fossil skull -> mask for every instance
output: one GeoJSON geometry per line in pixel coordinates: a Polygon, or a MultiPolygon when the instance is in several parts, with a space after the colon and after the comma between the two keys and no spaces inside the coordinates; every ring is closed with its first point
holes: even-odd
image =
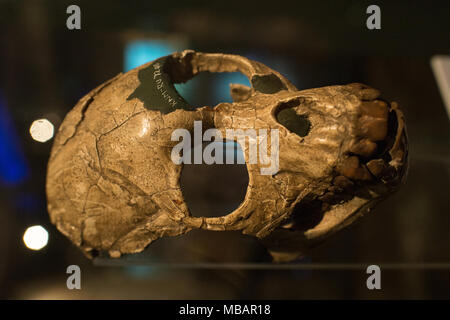
{"type": "MultiPolygon", "coordinates": [[[[276,261],[290,261],[352,222],[397,188],[405,176],[407,165],[407,142],[403,116],[395,104],[379,100],[379,91],[361,84],[340,85],[299,91],[283,76],[260,63],[236,55],[212,54],[184,51],[153,61],[107,81],[82,98],[66,116],[55,139],[48,166],[47,187],[48,208],[52,223],[90,258],[95,252],[106,251],[112,257],[141,252],[152,242],[163,237],[181,235],[197,228],[209,230],[238,230],[261,239],[276,261]],[[225,136],[228,129],[277,129],[279,133],[279,168],[275,174],[261,174],[262,164],[247,162],[249,184],[244,201],[236,210],[223,217],[193,217],[185,203],[179,182],[182,166],[171,161],[171,151],[176,142],[171,140],[171,133],[178,127],[193,131],[194,121],[202,121],[203,129],[216,128],[225,136]],[[231,85],[232,103],[221,103],[214,107],[192,107],[176,91],[172,83],[184,82],[203,71],[216,72],[241,72],[249,78],[251,86],[231,85]]],[[[245,155],[249,152],[247,144],[241,146],[245,155]]]]}

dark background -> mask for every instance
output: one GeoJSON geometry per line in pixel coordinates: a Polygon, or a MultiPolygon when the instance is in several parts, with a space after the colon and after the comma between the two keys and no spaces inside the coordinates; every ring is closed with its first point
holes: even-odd
{"type": "MultiPolygon", "coordinates": [[[[185,2],[173,1],[0,1],[0,297],[13,299],[118,298],[192,299],[237,298],[376,298],[392,299],[405,298],[450,298],[450,220],[449,177],[450,173],[449,120],[430,65],[430,58],[437,54],[450,54],[450,2],[375,1],[272,1],[268,2],[220,1],[185,2]],[[178,50],[193,49],[198,51],[236,53],[261,62],[285,74],[299,89],[355,82],[362,82],[381,90],[386,99],[400,102],[406,117],[410,143],[410,170],[406,185],[358,223],[329,240],[300,261],[311,269],[293,270],[262,270],[206,268],[177,268],[178,263],[263,263],[268,261],[267,255],[255,240],[233,233],[193,233],[188,236],[160,241],[141,262],[168,263],[165,267],[131,265],[125,261],[119,266],[94,265],[50,224],[46,210],[45,187],[46,166],[52,142],[40,143],[31,138],[28,127],[38,118],[48,118],[57,128],[66,114],[82,96],[98,85],[124,70],[124,54],[127,44],[139,39],[168,42],[178,50]],[[44,226],[50,234],[48,246],[38,252],[27,249],[22,240],[25,228],[37,224],[44,226]],[[367,290],[365,267],[370,264],[388,264],[382,271],[382,291],[367,290]],[[80,265],[82,272],[82,291],[71,291],[66,288],[66,267],[72,264],[80,265]],[[66,9],[72,3],[81,7],[82,30],[66,29],[66,9]],[[366,8],[370,3],[381,6],[382,30],[368,30],[366,8]],[[437,268],[425,267],[420,263],[439,263],[437,268]]],[[[248,178],[244,166],[187,166],[183,172],[183,190],[194,215],[223,215],[237,207],[244,196],[248,178]]],[[[223,98],[218,92],[219,75],[201,75],[186,91],[187,99],[195,104],[213,105],[223,98]]]]}

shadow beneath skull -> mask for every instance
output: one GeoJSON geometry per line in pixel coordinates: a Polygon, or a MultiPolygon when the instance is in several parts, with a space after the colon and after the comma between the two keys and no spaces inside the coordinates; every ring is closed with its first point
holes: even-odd
{"type": "Polygon", "coordinates": [[[172,263],[241,263],[270,262],[271,259],[266,249],[255,237],[244,235],[239,231],[212,231],[197,229],[189,232],[183,235],[172,237],[166,237],[158,240],[151,244],[145,251],[140,254],[142,258],[157,262],[172,263]]]}

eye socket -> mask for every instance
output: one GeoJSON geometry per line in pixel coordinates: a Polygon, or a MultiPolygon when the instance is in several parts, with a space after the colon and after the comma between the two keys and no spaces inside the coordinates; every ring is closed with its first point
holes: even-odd
{"type": "Polygon", "coordinates": [[[276,117],[278,122],[285,127],[290,131],[300,136],[301,137],[305,137],[310,132],[311,124],[307,116],[303,115],[298,115],[293,108],[284,108],[277,113],[276,117]]]}

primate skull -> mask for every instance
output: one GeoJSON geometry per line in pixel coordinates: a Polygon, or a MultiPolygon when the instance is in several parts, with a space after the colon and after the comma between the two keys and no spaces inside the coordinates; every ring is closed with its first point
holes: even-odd
{"type": "Polygon", "coordinates": [[[407,161],[407,140],[403,116],[396,104],[380,100],[378,91],[362,84],[339,85],[299,91],[282,75],[260,63],[235,55],[199,53],[189,50],[164,57],[117,76],[101,85],[83,97],[65,118],[55,139],[48,165],[47,186],[48,209],[52,223],[90,258],[100,252],[108,252],[111,257],[140,252],[154,241],[162,237],[183,235],[193,229],[220,230],[237,230],[260,239],[276,261],[290,261],[368,212],[379,200],[396,190],[406,175],[407,161]],[[195,121],[201,121],[204,130],[215,128],[225,136],[228,130],[278,130],[278,148],[268,153],[278,152],[278,167],[276,173],[262,174],[265,164],[248,162],[250,144],[240,145],[246,156],[249,183],[244,200],[237,209],[223,217],[193,217],[185,202],[180,184],[182,165],[172,162],[171,150],[178,143],[170,138],[174,130],[181,128],[193,132],[195,121]],[[231,84],[231,92],[234,102],[202,107],[191,106],[178,93],[172,84],[185,82],[203,71],[214,72],[241,72],[250,79],[251,87],[231,84]]]}

